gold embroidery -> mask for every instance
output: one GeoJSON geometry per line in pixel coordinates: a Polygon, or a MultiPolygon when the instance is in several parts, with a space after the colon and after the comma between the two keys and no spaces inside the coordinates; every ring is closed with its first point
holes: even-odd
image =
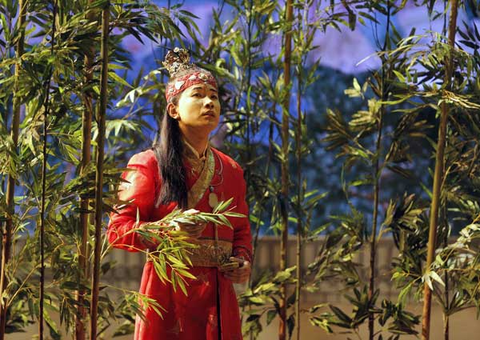
{"type": "Polygon", "coordinates": [[[202,153],[201,155],[184,139],[183,138],[183,143],[184,147],[183,154],[190,164],[193,172],[198,174],[199,172],[200,174],[203,169],[207,158],[206,156],[209,145],[207,144],[205,149],[202,153]]]}
{"type": "MultiPolygon", "coordinates": [[[[207,239],[202,239],[194,241],[193,243],[198,244],[198,248],[192,249],[192,253],[190,257],[192,261],[193,266],[208,267],[218,267],[228,262],[232,252],[232,244],[230,241],[218,240],[218,225],[213,225],[215,237],[215,240],[207,239]]],[[[205,192],[208,188],[212,180],[215,170],[215,160],[213,152],[209,146],[206,151],[206,161],[197,180],[188,192],[188,208],[191,209],[195,207],[203,196],[205,192]]]]}
{"type": "Polygon", "coordinates": [[[218,267],[227,262],[231,256],[232,252],[232,242],[223,240],[202,239],[198,239],[191,242],[199,246],[191,250],[190,258],[193,266],[204,267],[218,267]]]}
{"type": "Polygon", "coordinates": [[[207,150],[207,158],[206,163],[201,172],[198,179],[191,188],[188,193],[188,209],[194,208],[203,196],[209,185],[213,177],[214,172],[215,168],[215,162],[214,158],[213,153],[209,147],[207,150]]]}

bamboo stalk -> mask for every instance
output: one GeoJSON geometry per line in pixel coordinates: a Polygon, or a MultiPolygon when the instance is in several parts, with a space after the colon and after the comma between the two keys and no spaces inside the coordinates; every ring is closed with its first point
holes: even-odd
{"type": "MultiPolygon", "coordinates": [[[[247,105],[248,110],[246,110],[247,142],[246,148],[247,150],[247,162],[251,162],[252,158],[252,153],[251,132],[252,134],[251,127],[252,124],[251,119],[251,111],[247,105]]],[[[247,45],[247,49],[249,52],[251,47],[252,33],[252,16],[254,12],[252,11],[253,5],[253,1],[249,1],[248,15],[247,24],[247,40],[246,38],[247,45]]],[[[251,57],[251,53],[247,53],[247,77],[246,82],[250,87],[251,81],[251,63],[252,65],[251,57]]],[[[246,182],[249,183],[251,175],[251,170],[246,171],[246,182]]],[[[242,83],[240,89],[243,93],[245,84],[245,78],[242,78],[242,83]]],[[[248,91],[246,95],[250,96],[250,91],[248,91]]],[[[250,98],[248,98],[246,103],[250,102],[250,98]]],[[[238,98],[240,99],[240,95],[238,98]]]]}
{"type": "MultiPolygon", "coordinates": [[[[383,120],[386,113],[386,108],[384,104],[381,104],[379,119],[377,125],[378,133],[375,147],[377,156],[375,160],[374,169],[373,207],[372,220],[372,232],[370,242],[369,284],[368,291],[368,297],[371,304],[375,293],[376,273],[375,274],[376,266],[377,235],[378,223],[380,185],[380,178],[381,174],[379,158],[380,158],[382,148],[383,128],[383,120]]],[[[381,90],[381,98],[382,102],[385,101],[387,94],[385,74],[386,72],[385,68],[386,62],[383,56],[382,59],[381,90]]],[[[387,48],[387,43],[389,36],[391,13],[391,4],[389,0],[387,4],[388,8],[386,31],[385,39],[382,49],[385,52],[387,48]]],[[[369,339],[373,340],[375,335],[375,318],[373,313],[369,312],[368,323],[369,335],[369,339]]]]}
{"type": "MultiPolygon", "coordinates": [[[[251,111],[249,107],[247,107],[246,114],[246,127],[247,131],[246,138],[246,147],[247,153],[246,160],[246,164],[250,163],[252,159],[251,129],[251,111]]],[[[246,38],[247,45],[246,49],[250,52],[251,47],[252,33],[252,24],[253,22],[252,17],[253,13],[252,11],[253,1],[249,1],[248,5],[249,5],[247,12],[244,12],[244,14],[249,13],[247,20],[247,40],[246,38]]],[[[251,85],[251,53],[247,53],[247,67],[246,82],[244,77],[242,77],[240,88],[240,93],[244,92],[245,83],[251,85]]],[[[256,223],[255,235],[253,244],[252,249],[252,265],[255,258],[255,253],[258,239],[260,223],[256,223]]],[[[245,177],[246,183],[250,183],[251,172],[248,167],[246,172],[245,170],[245,177]]],[[[248,282],[248,287],[252,288],[251,287],[252,281],[252,276],[250,276],[248,282]]],[[[234,107],[238,107],[241,96],[237,96],[237,102],[234,107]]],[[[242,308],[242,323],[243,321],[244,308],[242,308]]],[[[250,333],[250,339],[253,339],[253,335],[254,334],[250,333]]],[[[249,312],[251,309],[251,304],[248,307],[249,312]]],[[[247,95],[250,95],[250,91],[247,91],[247,95]]],[[[247,101],[248,103],[250,98],[248,98],[247,101]]]]}
{"type": "MultiPolygon", "coordinates": [[[[441,184],[443,180],[444,156],[449,108],[446,102],[442,102],[441,107],[441,111],[440,124],[438,132],[438,140],[436,152],[436,157],[434,178],[432,200],[430,214],[429,235],[427,255],[427,261],[425,265],[425,275],[429,275],[431,265],[434,259],[436,246],[438,217],[441,195],[441,184]]],[[[453,73],[453,63],[451,50],[454,48],[456,29],[456,25],[458,9],[458,0],[451,0],[451,11],[449,25],[448,43],[450,50],[445,59],[445,89],[451,89],[451,80],[453,73]]],[[[422,318],[422,340],[429,340],[430,336],[431,302],[432,293],[425,279],[424,290],[424,300],[422,318]]]]}
{"type": "MultiPolygon", "coordinates": [[[[281,207],[281,212],[282,226],[281,230],[280,271],[284,271],[287,267],[288,229],[288,205],[289,183],[288,149],[289,147],[289,116],[290,92],[289,90],[283,102],[282,115],[282,153],[284,157],[281,162],[281,173],[282,189],[281,194],[282,198],[281,207]]],[[[290,85],[290,76],[292,45],[292,29],[293,11],[292,0],[286,0],[285,17],[286,22],[285,43],[284,68],[284,84],[285,88],[290,85]]],[[[285,282],[280,287],[281,300],[280,301],[279,340],[286,340],[287,304],[287,286],[285,282]]]]}
{"type": "MultiPolygon", "coordinates": [[[[444,281],[445,285],[444,290],[444,306],[443,310],[444,332],[444,340],[449,340],[450,318],[449,320],[450,304],[450,296],[449,292],[450,286],[449,273],[446,269],[444,276],[444,281]]],[[[443,242],[443,246],[444,248],[448,246],[449,229],[447,211],[447,206],[443,204],[442,211],[442,221],[441,221],[444,226],[445,230],[443,242]]],[[[442,170],[445,171],[445,169],[442,170]]]]}
{"type": "MultiPolygon", "coordinates": [[[[82,156],[80,168],[80,174],[85,176],[85,170],[91,160],[91,137],[93,110],[93,100],[91,91],[86,91],[83,96],[84,108],[82,116],[82,156]]],[[[88,211],[89,205],[89,198],[81,198],[80,205],[80,227],[82,234],[81,243],[79,251],[79,284],[88,276],[87,269],[87,244],[89,236],[89,215],[88,211]]],[[[85,327],[86,311],[84,307],[85,295],[85,290],[80,287],[77,293],[78,311],[76,318],[75,340],[84,340],[86,336],[85,327]]],[[[94,47],[86,55],[84,60],[85,80],[85,84],[89,87],[93,80],[94,47]]],[[[94,15],[92,11],[87,14],[87,21],[90,22],[94,20],[94,15]]],[[[94,0],[89,0],[87,4],[91,4],[94,0]]]]}
{"type": "MultiPolygon", "coordinates": [[[[374,187],[374,195],[372,225],[372,231],[370,243],[370,253],[369,276],[368,299],[371,301],[375,293],[375,286],[376,252],[377,223],[379,206],[379,194],[380,190],[379,157],[377,157],[375,162],[374,169],[375,173],[374,180],[375,178],[374,187]]],[[[383,105],[382,105],[380,118],[378,124],[378,133],[376,143],[376,148],[378,154],[380,150],[382,138],[383,118],[385,109],[383,105]]],[[[369,312],[368,324],[369,332],[369,339],[373,340],[375,332],[374,321],[374,317],[373,313],[369,312]]]]}
{"type": "Polygon", "coordinates": [[[449,340],[449,324],[449,316],[446,314],[443,315],[444,325],[444,340],[449,340]]]}
{"type": "Polygon", "coordinates": [[[297,107],[298,118],[296,136],[297,160],[297,195],[298,197],[297,202],[298,216],[296,242],[296,278],[297,278],[295,290],[296,297],[295,304],[296,335],[296,339],[300,340],[301,329],[300,320],[301,296],[302,279],[301,274],[302,257],[301,246],[303,230],[301,198],[303,198],[302,173],[302,131],[303,119],[301,109],[301,85],[302,81],[301,72],[298,72],[297,107]]]}
{"type": "MultiPolygon", "coordinates": [[[[370,302],[371,302],[375,293],[375,283],[376,275],[375,271],[376,267],[376,243],[378,224],[379,199],[380,189],[380,170],[379,157],[376,157],[374,168],[374,185],[373,192],[374,196],[373,201],[372,232],[370,242],[370,253],[368,297],[370,302]]],[[[376,143],[376,153],[379,154],[381,149],[383,122],[383,117],[385,114],[385,107],[383,104],[380,110],[380,115],[378,123],[378,133],[376,143]]],[[[373,340],[375,332],[374,319],[373,313],[369,312],[368,324],[369,334],[369,339],[373,340]]],[[[382,98],[383,96],[385,85],[383,81],[383,75],[382,78],[382,98]]]]}
{"type": "MultiPolygon", "coordinates": [[[[47,148],[48,126],[48,120],[50,108],[50,96],[51,80],[53,73],[53,69],[51,70],[46,88],[46,92],[44,106],[43,138],[42,154],[43,156],[42,167],[42,187],[41,208],[40,229],[39,233],[40,253],[41,260],[40,267],[40,282],[39,305],[39,338],[44,339],[44,297],[45,275],[45,250],[44,246],[45,224],[46,192],[47,157],[48,158],[47,148]]],[[[54,51],[56,28],[57,4],[55,0],[52,16],[51,52],[51,55],[54,56],[54,51]]]]}
{"type": "Polygon", "coordinates": [[[100,101],[97,113],[98,131],[96,161],[95,196],[95,238],[94,263],[92,288],[91,311],[90,310],[91,320],[90,339],[95,340],[97,337],[97,312],[99,296],[100,262],[102,239],[101,241],[103,206],[103,173],[104,147],[106,116],[108,88],[108,47],[109,25],[109,13],[110,3],[107,2],[102,12],[101,58],[102,66],[100,96],[100,101]]]}
{"type": "MultiPolygon", "coordinates": [[[[7,313],[8,309],[7,300],[2,298],[7,286],[7,278],[6,276],[7,266],[11,256],[12,237],[13,227],[13,217],[15,210],[14,196],[15,188],[15,178],[10,175],[8,177],[6,195],[6,204],[8,208],[8,215],[6,218],[5,231],[2,230],[2,251],[0,281],[0,340],[4,340],[6,329],[7,313]]],[[[23,0],[19,0],[19,8],[20,8],[17,26],[20,31],[20,36],[17,42],[16,48],[15,79],[13,93],[13,113],[11,129],[10,133],[13,141],[13,146],[16,153],[18,146],[19,129],[20,121],[20,110],[21,102],[18,96],[19,86],[20,70],[21,64],[20,59],[24,52],[25,32],[23,28],[26,17],[26,5],[23,0]]]]}

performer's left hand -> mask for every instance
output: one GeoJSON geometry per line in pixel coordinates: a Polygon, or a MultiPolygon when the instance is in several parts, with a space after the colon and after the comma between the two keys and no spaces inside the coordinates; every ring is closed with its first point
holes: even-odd
{"type": "Polygon", "coordinates": [[[242,283],[246,282],[249,278],[251,271],[251,266],[250,262],[245,260],[242,258],[230,257],[230,262],[237,262],[239,265],[235,268],[228,269],[228,267],[224,267],[224,269],[220,268],[220,271],[223,272],[224,276],[229,279],[234,283],[242,283]]]}

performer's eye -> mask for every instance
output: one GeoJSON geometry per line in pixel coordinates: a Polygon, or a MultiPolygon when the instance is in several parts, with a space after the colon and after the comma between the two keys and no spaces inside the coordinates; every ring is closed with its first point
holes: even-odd
{"type": "Polygon", "coordinates": [[[218,98],[218,96],[216,95],[212,95],[209,97],[213,100],[219,99],[218,98]]]}

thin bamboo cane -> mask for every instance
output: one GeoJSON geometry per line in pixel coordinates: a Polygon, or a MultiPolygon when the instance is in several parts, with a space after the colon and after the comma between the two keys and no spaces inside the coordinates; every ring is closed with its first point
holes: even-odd
{"type": "Polygon", "coordinates": [[[296,338],[296,340],[300,339],[301,330],[300,319],[301,298],[302,278],[301,272],[302,256],[302,244],[303,226],[302,219],[303,217],[301,203],[301,199],[303,196],[302,173],[302,132],[303,118],[301,108],[301,87],[302,81],[301,72],[298,73],[297,106],[297,112],[298,116],[296,136],[297,160],[297,204],[298,214],[297,218],[296,253],[296,278],[297,278],[295,290],[295,294],[296,298],[295,303],[296,338]]]}
{"type": "MultiPolygon", "coordinates": [[[[282,119],[282,153],[284,157],[281,162],[281,173],[282,189],[281,194],[282,198],[281,203],[281,212],[282,226],[281,230],[280,271],[284,271],[287,267],[288,229],[288,205],[289,183],[289,169],[288,159],[289,137],[289,116],[290,92],[289,90],[283,102],[282,119]]],[[[286,22],[285,43],[284,66],[284,84],[285,88],[290,85],[290,76],[292,45],[292,32],[293,10],[292,0],[286,0],[285,17],[286,22]]],[[[279,330],[279,340],[286,340],[287,312],[287,287],[286,283],[282,283],[280,290],[281,297],[280,301],[279,330]]]]}
{"type": "MultiPolygon", "coordinates": [[[[1,298],[7,286],[7,278],[6,276],[7,266],[11,256],[12,237],[13,225],[13,217],[15,209],[14,197],[15,187],[15,178],[11,174],[8,178],[6,194],[6,204],[8,208],[8,214],[5,225],[5,230],[2,234],[2,251],[0,281],[0,340],[4,339],[6,330],[7,312],[8,310],[7,299],[1,298]]],[[[20,59],[24,52],[25,31],[23,27],[25,23],[26,15],[26,5],[24,0],[19,0],[19,14],[17,26],[20,31],[20,36],[17,42],[16,49],[15,78],[13,94],[13,113],[11,131],[10,131],[16,153],[17,152],[20,120],[20,98],[18,97],[20,72],[21,64],[20,59]]]]}
{"type": "MultiPolygon", "coordinates": [[[[372,299],[375,293],[375,283],[376,253],[377,223],[378,216],[380,184],[379,175],[379,161],[377,156],[374,168],[375,173],[374,192],[374,205],[372,221],[372,231],[370,243],[370,254],[368,295],[370,301],[372,299]]],[[[376,146],[377,152],[379,152],[381,146],[383,122],[384,106],[382,106],[380,118],[378,124],[378,129],[379,129],[377,137],[376,146]]],[[[374,321],[374,317],[373,313],[369,312],[369,319],[368,323],[369,333],[369,339],[373,340],[375,332],[374,321]]]]}
{"type": "MultiPolygon", "coordinates": [[[[430,212],[429,237],[427,255],[427,261],[425,265],[425,275],[429,275],[431,265],[435,255],[437,232],[438,216],[441,194],[441,184],[443,180],[444,156],[449,108],[447,102],[442,102],[441,107],[441,111],[440,124],[438,132],[438,140],[436,152],[436,157],[434,178],[432,200],[430,212]]],[[[450,15],[449,26],[448,45],[450,49],[445,58],[445,89],[451,89],[451,80],[453,73],[452,49],[454,48],[456,29],[457,16],[458,12],[458,0],[451,0],[450,4],[451,10],[450,15]]],[[[424,290],[424,300],[422,318],[422,340],[429,340],[430,336],[431,301],[432,293],[425,279],[424,290]]]]}
{"type": "MultiPolygon", "coordinates": [[[[443,309],[444,333],[444,340],[449,340],[450,320],[449,316],[450,308],[450,296],[449,292],[450,286],[449,273],[447,270],[444,275],[444,281],[445,285],[444,290],[444,300],[445,305],[443,309]]],[[[442,208],[442,215],[443,224],[445,227],[445,233],[443,241],[443,248],[447,247],[448,243],[449,229],[447,217],[447,207],[445,204],[442,208]]],[[[445,171],[445,169],[442,170],[445,171]]]]}
{"type": "Polygon", "coordinates": [[[449,319],[450,321],[448,313],[443,315],[444,327],[444,340],[448,340],[450,339],[449,334],[450,326],[449,319]]]}
{"type": "MultiPolygon", "coordinates": [[[[372,301],[375,291],[376,275],[375,271],[376,267],[377,239],[379,205],[380,185],[380,165],[379,161],[382,147],[383,127],[383,120],[386,113],[386,109],[384,104],[382,104],[377,127],[378,131],[375,148],[377,155],[374,165],[373,211],[372,215],[372,230],[370,242],[369,284],[368,291],[368,299],[372,301]]],[[[382,56],[381,93],[381,97],[382,103],[386,98],[386,87],[385,66],[386,62],[382,56]]],[[[387,4],[388,8],[386,31],[384,44],[382,50],[386,52],[387,46],[387,39],[389,39],[391,12],[391,4],[389,0],[387,4]]],[[[369,334],[369,339],[373,340],[375,334],[374,313],[369,312],[368,324],[369,334]]]]}
{"type": "MultiPolygon", "coordinates": [[[[91,91],[86,91],[83,97],[84,109],[82,117],[82,154],[80,175],[85,175],[85,170],[91,160],[91,137],[93,110],[93,100],[91,91]]],[[[88,225],[89,215],[88,211],[89,205],[89,198],[82,198],[80,204],[80,228],[82,233],[82,237],[79,252],[79,283],[88,276],[87,269],[87,244],[89,236],[89,223],[88,225]]],[[[85,290],[80,287],[77,293],[78,311],[76,319],[75,340],[84,340],[86,336],[85,326],[86,312],[84,307],[85,295],[85,290]]],[[[85,84],[89,87],[93,80],[94,47],[86,53],[84,62],[85,84]]],[[[94,20],[94,12],[89,12],[87,16],[87,21],[90,22],[94,20]]],[[[87,4],[91,4],[94,0],[89,0],[87,4]]]]}
{"type": "Polygon", "coordinates": [[[101,248],[102,241],[101,239],[103,206],[103,173],[104,147],[106,116],[108,85],[108,47],[109,25],[109,13],[110,3],[107,2],[102,12],[101,58],[102,66],[100,96],[100,102],[97,115],[98,129],[96,163],[95,194],[95,238],[94,261],[92,287],[91,312],[90,310],[91,320],[90,339],[95,340],[97,337],[97,321],[99,294],[100,264],[101,248]]]}
{"type": "MultiPolygon", "coordinates": [[[[47,148],[48,126],[48,120],[50,108],[50,96],[51,80],[53,73],[53,69],[52,69],[46,86],[46,90],[44,108],[43,137],[43,142],[42,153],[43,157],[42,166],[42,187],[41,210],[39,238],[40,252],[40,281],[39,304],[39,339],[44,339],[44,297],[45,275],[45,250],[44,246],[45,224],[46,192],[47,157],[48,158],[47,148]]],[[[57,4],[55,0],[52,16],[51,52],[52,57],[54,55],[54,51],[56,28],[57,4]]]]}

